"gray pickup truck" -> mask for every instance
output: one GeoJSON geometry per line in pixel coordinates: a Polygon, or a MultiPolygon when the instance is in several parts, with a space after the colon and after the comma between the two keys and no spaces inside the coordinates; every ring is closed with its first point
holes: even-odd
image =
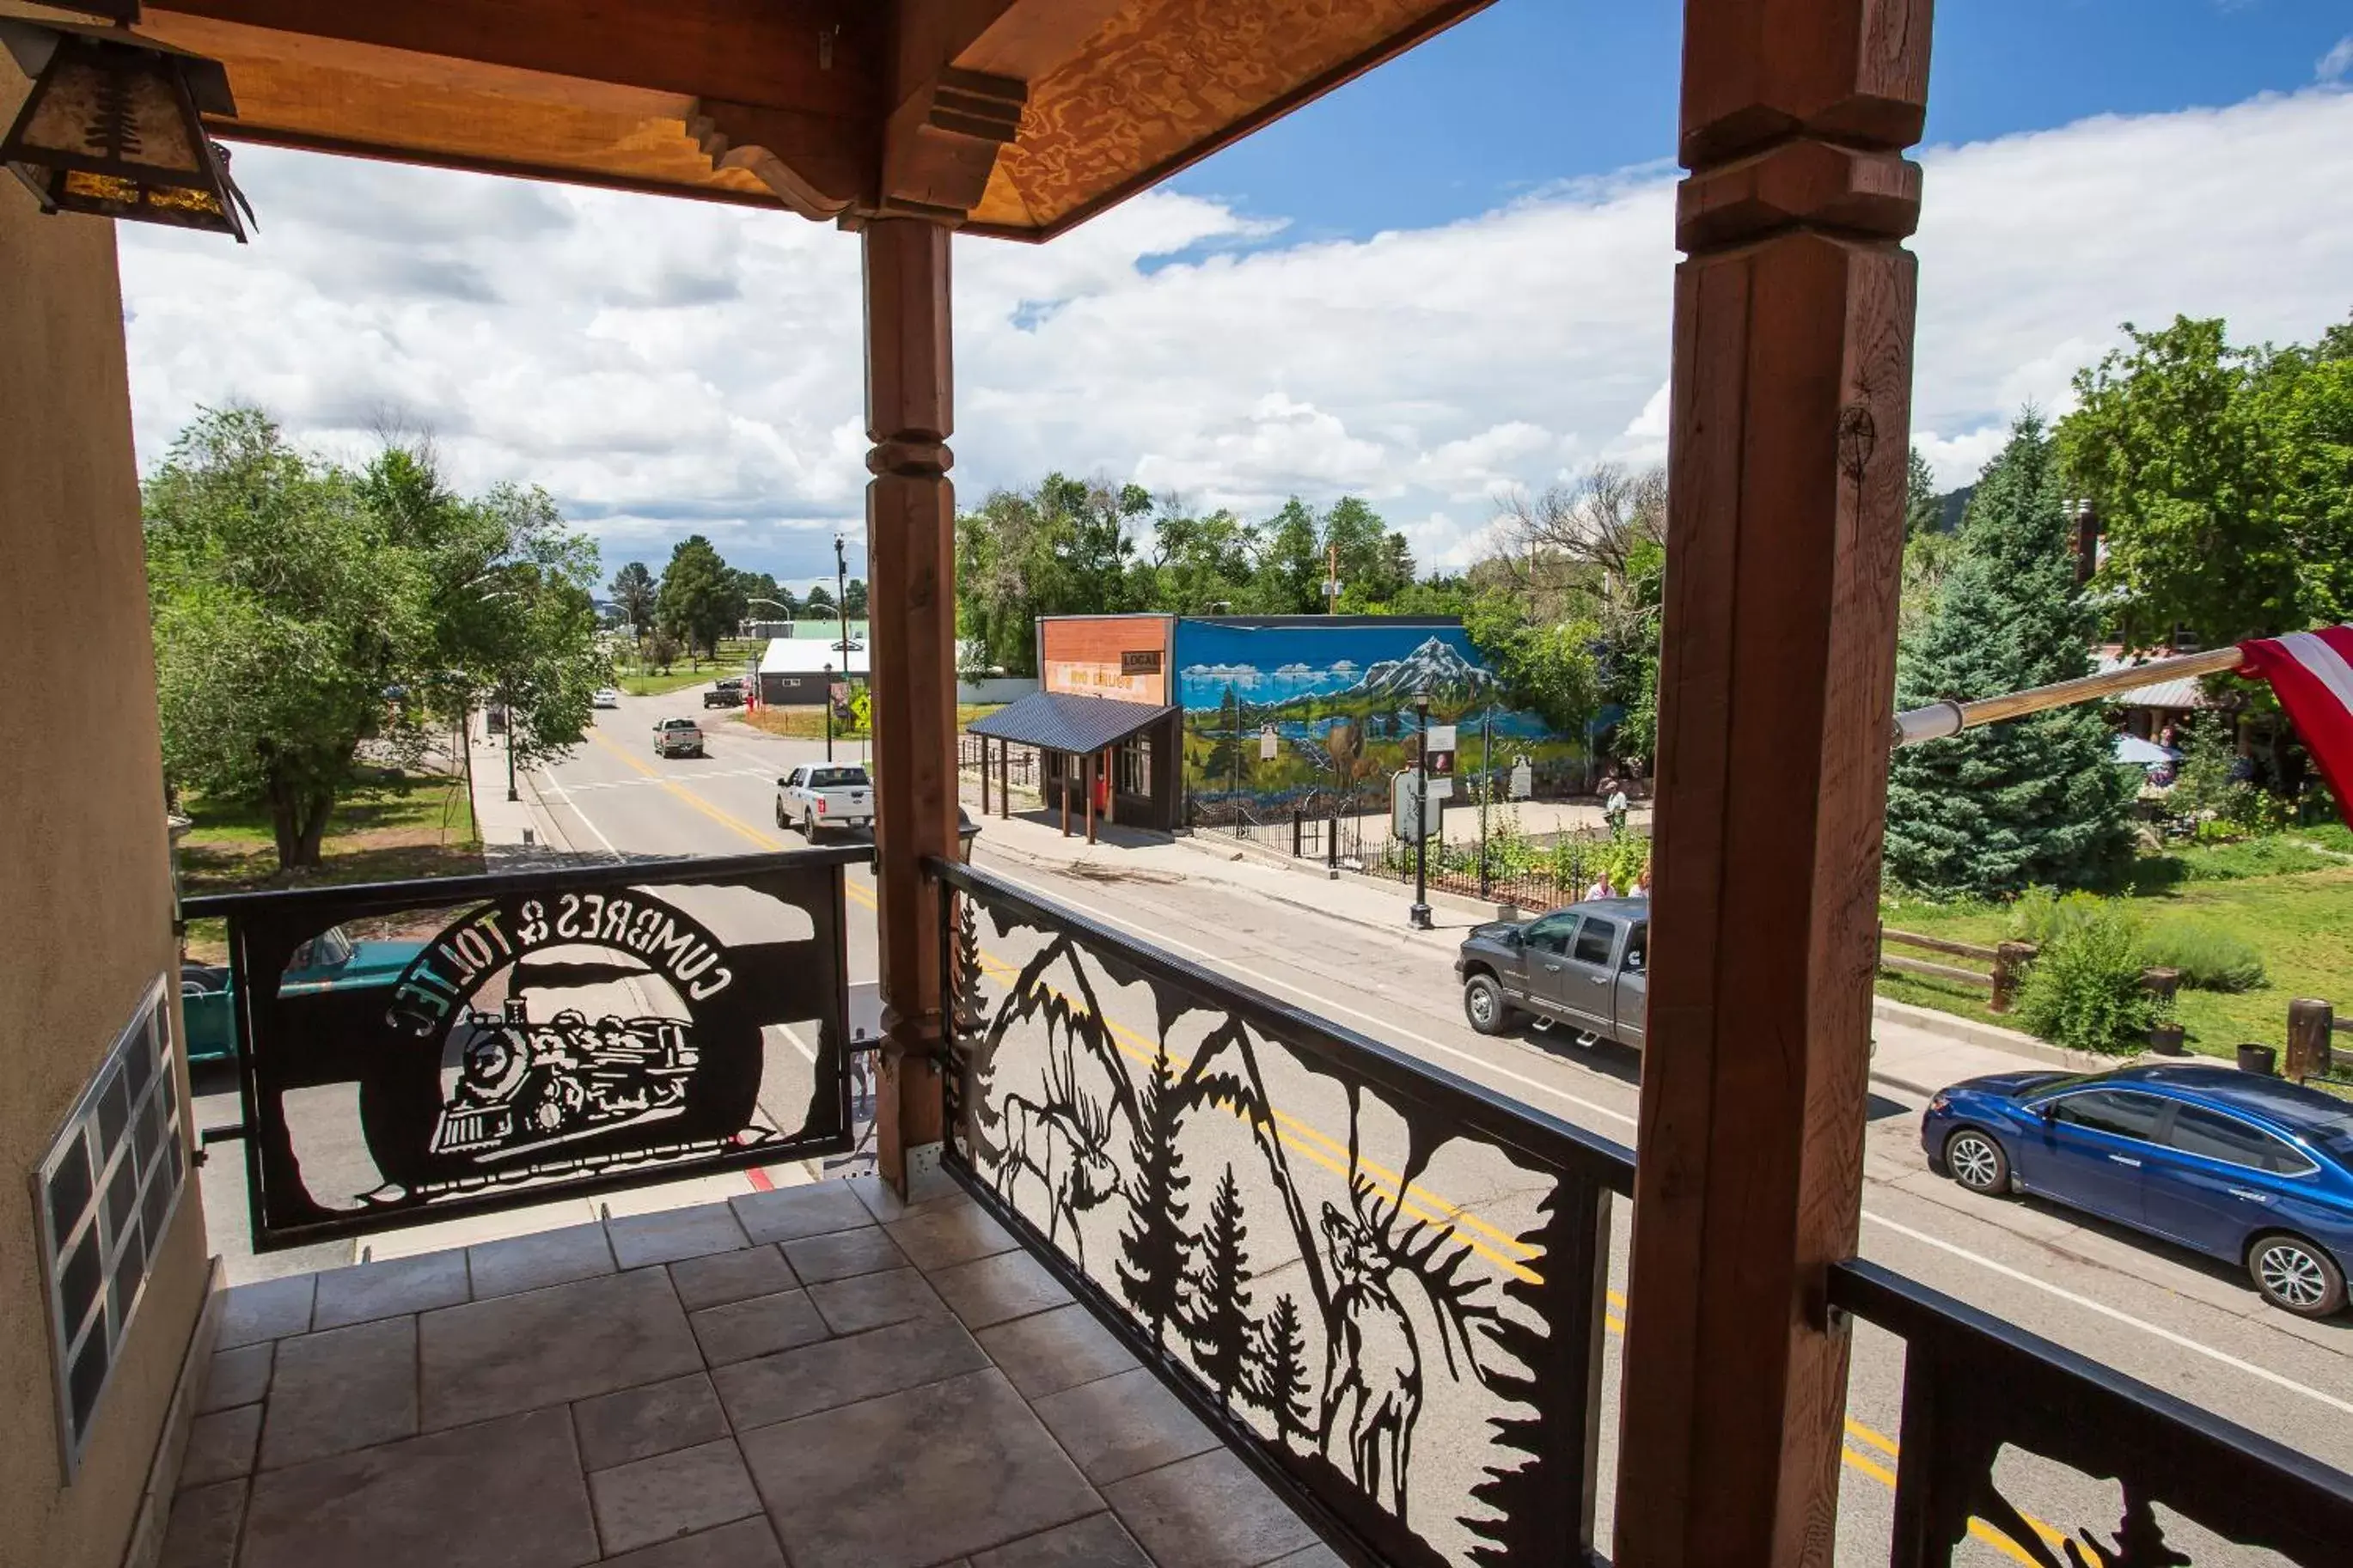
{"type": "Polygon", "coordinates": [[[1495,922],[1472,929],[1460,949],[1455,967],[1463,985],[1465,1013],[1472,1028],[1482,1035],[1501,1034],[1523,1016],[1532,1016],[1540,1029],[1562,1025],[1578,1033],[1639,1048],[1644,1035],[1649,900],[1624,897],[1579,903],[1523,923],[1495,922]]]}

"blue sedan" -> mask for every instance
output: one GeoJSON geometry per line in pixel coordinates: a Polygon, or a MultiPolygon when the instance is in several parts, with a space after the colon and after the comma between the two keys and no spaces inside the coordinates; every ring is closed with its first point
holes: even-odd
{"type": "Polygon", "coordinates": [[[2208,1065],[2153,1064],[2083,1076],[2034,1072],[1988,1076],[1953,1085],[1935,1096],[1922,1120],[1922,1142],[1932,1167],[1978,1194],[2025,1192],[2061,1202],[2246,1268],[2263,1297],[2288,1311],[2316,1319],[2337,1312],[2347,1301],[2346,1266],[2353,1258],[2353,1103],[2291,1082],[2208,1065]]]}

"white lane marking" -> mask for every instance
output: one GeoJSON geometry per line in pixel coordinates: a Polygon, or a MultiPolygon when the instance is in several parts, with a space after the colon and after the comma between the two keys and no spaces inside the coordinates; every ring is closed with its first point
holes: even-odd
{"type": "Polygon", "coordinates": [[[771,1026],[779,1031],[799,1054],[814,1066],[817,1058],[815,1051],[803,1041],[797,1033],[788,1025],[778,1024],[771,1026]]]}
{"type": "MultiPolygon", "coordinates": [[[[2353,1404],[2252,1363],[1906,1226],[1863,1208],[1862,1217],[2003,1277],[2024,1283],[2106,1318],[2351,1415],[2353,1404]]],[[[1286,991],[1335,1012],[1348,1014],[1377,1026],[1382,1032],[1467,1059],[1492,1072],[1631,1125],[1636,1119],[1496,1066],[1470,1053],[1398,1027],[1391,1020],[1376,1016],[1320,995],[1294,984],[1250,969],[1158,932],[1152,931],[996,868],[996,876],[1162,945],[1180,948],[1217,966],[1286,991]]]]}
{"type": "Polygon", "coordinates": [[[1478,1055],[1400,1027],[1391,1018],[1367,1013],[1330,999],[1287,980],[1258,971],[1080,902],[1055,889],[1043,889],[998,869],[993,872],[1008,881],[1161,945],[1180,949],[1228,972],[1288,992],[1331,1011],[1361,1019],[1387,1034],[1468,1062],[1485,1072],[1631,1126],[1638,1124],[1636,1117],[1573,1094],[1494,1063],[1478,1055]]]}
{"type": "Polygon", "coordinates": [[[543,777],[560,802],[593,834],[607,854],[617,861],[626,859],[606,835],[579,807],[552,770],[543,768],[543,777]]]}
{"type": "Polygon", "coordinates": [[[2140,1330],[2168,1342],[2353,1415],[2353,1403],[2302,1384],[2270,1370],[2006,1265],[1865,1209],[1862,1217],[1897,1233],[2116,1321],[2140,1330]]]}

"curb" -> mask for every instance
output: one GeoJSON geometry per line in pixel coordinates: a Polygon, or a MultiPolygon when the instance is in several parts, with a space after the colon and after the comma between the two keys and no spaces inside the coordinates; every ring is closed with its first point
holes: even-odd
{"type": "MultiPolygon", "coordinates": [[[[1171,840],[1219,860],[1243,858],[1267,868],[1328,881],[1346,881],[1357,886],[1378,889],[1404,888],[1404,884],[1371,879],[1344,868],[1337,870],[1267,849],[1246,839],[1204,838],[1198,833],[1175,836],[1171,840]]],[[[1486,921],[1505,918],[1499,904],[1431,887],[1427,896],[1433,908],[1443,908],[1486,921]]],[[[1388,929],[1314,904],[1301,906],[1375,929],[1388,929]]],[[[1281,902],[1298,903],[1271,894],[1281,902]]]]}
{"type": "Polygon", "coordinates": [[[2100,1056],[2068,1050],[2023,1033],[1875,995],[1873,1001],[1873,1016],[1959,1042],[2029,1058],[2078,1072],[2095,1071],[2120,1065],[2135,1058],[2100,1056]]]}

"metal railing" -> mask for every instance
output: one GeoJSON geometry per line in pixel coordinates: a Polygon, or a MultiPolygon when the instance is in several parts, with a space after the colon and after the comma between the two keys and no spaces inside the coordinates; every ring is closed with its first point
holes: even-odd
{"type": "Polygon", "coordinates": [[[2353,1478],[1873,1263],[1854,1259],[1832,1267],[1830,1291],[1831,1306],[1895,1333],[1906,1342],[1903,1415],[1897,1450],[1892,1568],[1948,1564],[1976,1520],[2000,1535],[2021,1559],[2052,1568],[2122,1568],[2242,1560],[2227,1547],[2267,1549],[2311,1568],[2345,1563],[2353,1534],[2353,1478]],[[2012,1500],[2023,1454],[2044,1467],[2120,1485],[2124,1503],[2112,1546],[2085,1531],[2076,1541],[2031,1518],[2012,1500]],[[2158,1516],[2159,1505],[2194,1529],[2158,1516]]]}
{"type": "MultiPolygon", "coordinates": [[[[1235,1450],[1288,1494],[1355,1563],[1595,1563],[1594,1502],[1610,1196],[1632,1191],[1630,1152],[970,868],[937,864],[951,1007],[947,1167],[1235,1450]],[[1417,1444],[1418,1430],[1492,1433],[1483,1444],[1417,1444]],[[1478,1194],[1477,1213],[1447,1194],[1478,1194]]],[[[1850,1258],[1831,1269],[1831,1304],[1906,1342],[1893,1568],[1947,1565],[1971,1534],[2043,1568],[2230,1561],[2229,1545],[2267,1548],[2302,1564],[2337,1563],[2353,1531],[2353,1479],[1877,1265],[1850,1258]],[[2125,1498],[2113,1545],[2063,1537],[2013,1501],[2030,1490],[2096,1518],[2114,1479],[2125,1498]]]]}
{"type": "Polygon", "coordinates": [[[1361,1561],[1400,1564],[1461,1561],[1554,1565],[1592,1560],[1610,1196],[1631,1192],[1630,1151],[1053,905],[973,868],[936,863],[953,1017],[947,1165],[1235,1449],[1361,1561]],[[1478,1214],[1447,1197],[1477,1194],[1478,1214]],[[1480,1439],[1417,1439],[1431,1430],[1480,1439]]]}
{"type": "Polygon", "coordinates": [[[852,1115],[847,1062],[844,870],[870,852],[852,847],[208,896],[184,904],[189,919],[225,918],[231,956],[227,985],[188,999],[193,1034],[202,1008],[238,1068],[253,1243],[264,1250],[702,1172],[850,1152],[852,1115]]]}

